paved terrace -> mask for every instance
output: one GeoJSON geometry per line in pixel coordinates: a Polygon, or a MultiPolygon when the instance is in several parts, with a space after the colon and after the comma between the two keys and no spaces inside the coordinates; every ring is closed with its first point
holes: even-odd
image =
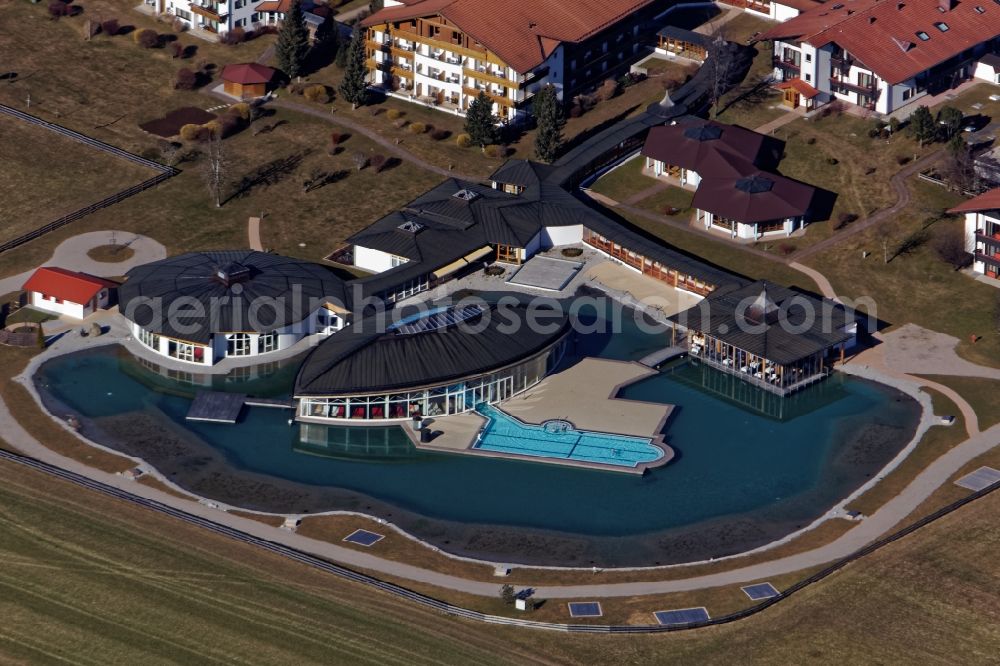
{"type": "Polygon", "coordinates": [[[570,421],[577,429],[653,438],[660,434],[672,410],[669,405],[621,399],[615,397],[622,387],[657,373],[653,369],[634,363],[595,358],[586,358],[570,367],[549,376],[529,391],[503,403],[502,410],[527,423],[539,424],[547,420],[560,419],[570,421]]]}

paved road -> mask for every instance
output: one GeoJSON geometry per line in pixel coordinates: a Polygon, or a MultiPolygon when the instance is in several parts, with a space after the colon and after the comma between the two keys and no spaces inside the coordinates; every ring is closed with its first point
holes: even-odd
{"type": "MultiPolygon", "coordinates": [[[[58,245],[49,259],[41,264],[58,266],[65,269],[84,272],[101,277],[120,276],[133,267],[167,257],[165,247],[154,239],[131,232],[110,230],[84,233],[68,238],[58,245]],[[89,249],[110,243],[113,235],[118,244],[125,244],[135,252],[132,257],[123,261],[113,263],[93,261],[86,254],[89,249]]],[[[0,293],[8,293],[19,290],[34,271],[30,270],[20,274],[0,279],[0,293]]]]}

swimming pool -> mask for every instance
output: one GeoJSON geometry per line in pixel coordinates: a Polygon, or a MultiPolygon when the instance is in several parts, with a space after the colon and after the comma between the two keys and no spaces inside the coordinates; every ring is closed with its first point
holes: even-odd
{"type": "Polygon", "coordinates": [[[564,421],[547,421],[539,425],[525,423],[491,405],[484,403],[476,406],[476,411],[487,418],[487,422],[480,432],[472,449],[523,456],[571,461],[631,469],[657,462],[665,457],[665,451],[652,443],[650,438],[577,430],[571,423],[564,421]]]}

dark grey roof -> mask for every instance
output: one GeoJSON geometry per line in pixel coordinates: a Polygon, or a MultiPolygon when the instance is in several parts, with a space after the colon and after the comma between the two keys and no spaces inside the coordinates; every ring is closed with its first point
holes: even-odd
{"type": "Polygon", "coordinates": [[[120,311],[145,329],[170,337],[206,344],[215,332],[251,331],[266,332],[302,321],[323,302],[332,302],[350,308],[345,283],[329,269],[319,264],[262,252],[241,250],[193,252],[142,265],[128,271],[126,281],[119,289],[120,311]],[[182,299],[201,306],[204,316],[166,317],[172,303],[180,303],[182,299]],[[223,268],[236,277],[228,283],[217,274],[223,268]],[[163,316],[159,316],[145,303],[157,303],[163,316]],[[244,275],[237,275],[241,268],[248,272],[244,275]]]}
{"type": "Polygon", "coordinates": [[[672,25],[668,25],[661,29],[657,34],[659,36],[672,38],[707,47],[711,40],[709,36],[672,25]]]}
{"type": "Polygon", "coordinates": [[[339,395],[404,390],[446,383],[505,367],[542,351],[562,338],[570,329],[569,319],[562,313],[543,320],[556,330],[536,331],[525,323],[527,310],[523,305],[500,310],[486,309],[484,313],[467,319],[465,323],[423,332],[407,333],[402,329],[387,329],[385,318],[371,317],[358,321],[334,334],[315,349],[303,362],[295,386],[295,395],[339,395]],[[521,326],[511,327],[510,321],[521,321],[521,326]],[[558,328],[550,325],[553,321],[560,322],[558,328]]]}
{"type": "Polygon", "coordinates": [[[696,305],[669,318],[688,329],[713,336],[738,348],[780,364],[788,364],[826,350],[851,338],[843,328],[855,320],[854,313],[827,299],[820,299],[765,281],[759,281],[734,290],[713,293],[696,305]]]}

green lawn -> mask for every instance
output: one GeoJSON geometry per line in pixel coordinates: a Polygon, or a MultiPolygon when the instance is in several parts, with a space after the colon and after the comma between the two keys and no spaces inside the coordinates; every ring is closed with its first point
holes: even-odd
{"type": "Polygon", "coordinates": [[[875,302],[879,318],[891,324],[913,323],[957,337],[960,341],[959,352],[971,361],[992,366],[1000,365],[1000,332],[996,326],[998,302],[997,290],[956,271],[937,257],[933,249],[933,236],[949,227],[961,227],[963,221],[957,216],[941,217],[942,212],[962,199],[942,188],[914,178],[909,183],[915,197],[910,205],[896,218],[876,228],[850,237],[831,249],[808,259],[804,262],[826,275],[838,294],[852,298],[870,297],[875,302]],[[884,263],[881,234],[886,234],[890,254],[907,238],[916,238],[920,241],[915,249],[884,263]],[[983,337],[974,345],[969,340],[972,333],[983,337]]]}
{"type": "Polygon", "coordinates": [[[654,213],[664,214],[667,208],[680,209],[673,217],[685,217],[689,215],[694,192],[670,184],[664,189],[638,202],[636,206],[654,213]]]}
{"type": "MultiPolygon", "coordinates": [[[[997,389],[997,382],[986,378],[964,377],[945,375],[925,375],[927,379],[940,383],[956,391],[962,398],[966,400],[976,413],[979,420],[980,429],[984,430],[1000,422],[1000,393],[997,389]]],[[[947,412],[953,414],[958,412],[947,412]]]]}
{"type": "MultiPolygon", "coordinates": [[[[211,661],[296,664],[331,663],[486,664],[543,662],[556,664],[587,663],[898,663],[902,652],[910,663],[977,663],[1000,650],[1000,601],[990,593],[997,573],[993,551],[1000,532],[995,516],[1000,506],[1000,494],[993,495],[857,563],[751,619],[706,630],[650,636],[575,635],[476,624],[451,618],[152,513],[7,463],[0,463],[0,588],[4,621],[0,633],[0,653],[7,662],[145,663],[211,661]]],[[[652,598],[637,612],[649,620],[658,600],[652,598]]],[[[603,600],[609,611],[619,602],[603,600]]]]}
{"type": "MultiPolygon", "coordinates": [[[[759,85],[762,80],[772,73],[772,55],[771,46],[768,42],[755,44],[753,48],[757,51],[753,64],[743,83],[722,97],[713,117],[720,122],[738,125],[751,129],[755,129],[787,113],[780,108],[782,98],[780,93],[772,87],[759,85]],[[748,94],[752,90],[757,90],[756,94],[748,94]]],[[[749,14],[744,14],[729,23],[734,23],[749,14]]]]}
{"type": "Polygon", "coordinates": [[[591,190],[620,202],[635,194],[656,184],[656,180],[642,173],[645,162],[645,157],[637,156],[605,174],[590,186],[591,190]]]}

